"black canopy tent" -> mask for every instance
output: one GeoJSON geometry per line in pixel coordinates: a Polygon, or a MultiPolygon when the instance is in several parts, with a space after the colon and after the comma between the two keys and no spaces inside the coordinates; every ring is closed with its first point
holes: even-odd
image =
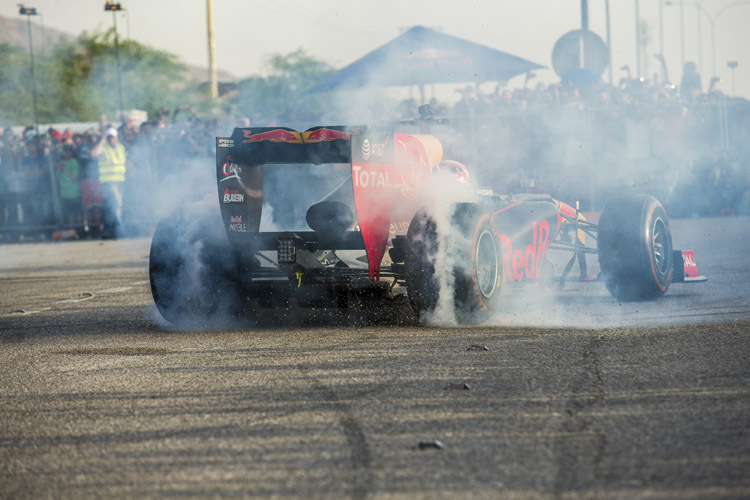
{"type": "Polygon", "coordinates": [[[314,85],[305,93],[320,93],[376,87],[419,85],[424,100],[423,84],[442,83],[505,81],[515,76],[545,67],[513,55],[421,26],[414,26],[396,38],[314,85]]]}

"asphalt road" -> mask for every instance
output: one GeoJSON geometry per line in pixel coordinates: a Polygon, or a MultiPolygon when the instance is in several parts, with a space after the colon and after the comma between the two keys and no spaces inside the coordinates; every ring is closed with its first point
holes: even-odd
{"type": "Polygon", "coordinates": [[[474,328],[421,327],[405,324],[353,327],[330,318],[286,319],[284,326],[184,332],[168,328],[151,304],[147,271],[148,240],[0,245],[0,498],[460,498],[561,499],[638,498],[657,499],[750,498],[750,266],[746,264],[750,218],[673,221],[674,246],[694,248],[699,269],[711,279],[703,285],[676,285],[655,303],[620,304],[609,297],[601,284],[570,284],[566,290],[508,297],[492,324],[474,328]],[[467,350],[473,345],[484,345],[489,350],[467,350]]]}

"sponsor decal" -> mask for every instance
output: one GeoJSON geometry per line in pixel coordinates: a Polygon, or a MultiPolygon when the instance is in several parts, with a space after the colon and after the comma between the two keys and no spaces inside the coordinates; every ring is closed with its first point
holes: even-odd
{"type": "Polygon", "coordinates": [[[244,144],[266,141],[277,143],[283,142],[290,143],[296,143],[301,144],[303,141],[300,133],[296,131],[283,129],[277,129],[256,133],[249,129],[247,129],[242,131],[245,139],[241,142],[244,144]]]}
{"type": "Polygon", "coordinates": [[[390,224],[389,232],[392,234],[398,234],[407,233],[409,225],[409,221],[402,221],[400,222],[395,222],[390,224]]]}
{"type": "Polygon", "coordinates": [[[228,232],[236,232],[243,233],[247,232],[247,227],[246,223],[243,223],[241,214],[238,216],[230,216],[230,220],[228,226],[228,232]]]}
{"type": "Polygon", "coordinates": [[[240,192],[239,190],[226,188],[223,193],[223,203],[240,203],[244,202],[245,194],[240,192]]]}
{"type": "Polygon", "coordinates": [[[227,159],[222,167],[222,172],[225,177],[218,182],[223,182],[230,179],[240,179],[240,175],[243,169],[237,164],[231,162],[231,158],[227,156],[227,159]]]}
{"type": "Polygon", "coordinates": [[[394,155],[394,144],[392,140],[393,134],[389,132],[385,133],[371,134],[367,137],[351,135],[352,151],[352,157],[353,163],[393,163],[394,155]]]}
{"type": "Polygon", "coordinates": [[[477,191],[477,195],[482,196],[494,196],[494,192],[492,188],[479,188],[475,191],[477,191]]]}
{"type": "Polygon", "coordinates": [[[538,278],[541,272],[541,267],[547,247],[548,247],[550,235],[549,221],[543,220],[539,222],[532,222],[532,243],[523,248],[513,248],[513,243],[507,235],[503,234],[499,237],[503,252],[503,282],[509,281],[514,282],[525,279],[538,278]]]}
{"type": "MultiPolygon", "coordinates": [[[[243,233],[247,232],[247,227],[246,223],[240,222],[231,222],[228,226],[228,231],[231,232],[236,232],[243,233]]],[[[236,218],[232,217],[232,221],[236,218]]]]}
{"type": "Polygon", "coordinates": [[[370,144],[368,139],[364,139],[361,150],[362,151],[362,155],[364,160],[369,160],[370,155],[371,153],[370,144]]]}
{"type": "Polygon", "coordinates": [[[234,141],[233,139],[219,138],[218,141],[218,146],[220,147],[233,148],[234,146],[234,141]]]}
{"type": "Polygon", "coordinates": [[[385,155],[386,147],[390,139],[390,135],[385,141],[380,143],[370,142],[369,139],[365,138],[362,143],[361,149],[362,157],[364,161],[369,161],[371,157],[374,159],[382,157],[385,155]]]}
{"type": "Polygon", "coordinates": [[[352,170],[354,186],[357,188],[391,188],[392,186],[389,176],[389,172],[385,171],[367,170],[362,170],[362,167],[357,165],[353,165],[352,170]]]}
{"type": "Polygon", "coordinates": [[[683,250],[682,254],[684,265],[684,270],[685,276],[691,278],[695,278],[699,277],[698,269],[694,259],[694,255],[692,250],[683,250]]]}

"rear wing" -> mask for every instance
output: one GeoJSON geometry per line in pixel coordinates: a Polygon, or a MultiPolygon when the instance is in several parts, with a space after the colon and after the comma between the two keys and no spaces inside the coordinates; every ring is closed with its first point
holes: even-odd
{"type": "Polygon", "coordinates": [[[331,126],[329,127],[315,127],[302,132],[282,127],[262,127],[236,128],[229,138],[220,137],[216,138],[217,167],[221,167],[226,162],[238,164],[254,165],[278,163],[351,163],[351,136],[366,134],[367,126],[331,126]]]}
{"type": "Polygon", "coordinates": [[[242,233],[255,233],[259,231],[263,202],[263,178],[264,166],[268,164],[323,163],[351,163],[351,137],[365,131],[367,127],[354,127],[335,126],[311,128],[303,132],[281,127],[262,127],[236,128],[230,137],[216,137],[216,164],[218,192],[222,215],[230,242],[241,244],[245,239],[242,233]]]}
{"type": "MultiPolygon", "coordinates": [[[[222,215],[229,240],[236,250],[251,252],[257,249],[258,234],[263,206],[264,166],[276,164],[350,164],[352,173],[353,204],[359,226],[358,235],[327,235],[335,245],[341,238],[339,249],[361,237],[368,257],[371,278],[378,279],[380,263],[386,250],[392,219],[405,215],[407,223],[417,206],[420,186],[430,177],[432,167],[441,161],[442,147],[437,139],[431,136],[394,133],[393,129],[373,128],[365,126],[331,126],[311,128],[303,132],[281,127],[237,128],[229,138],[217,137],[217,183],[222,215]]],[[[295,186],[290,184],[290,189],[305,189],[305,185],[295,186]]]]}

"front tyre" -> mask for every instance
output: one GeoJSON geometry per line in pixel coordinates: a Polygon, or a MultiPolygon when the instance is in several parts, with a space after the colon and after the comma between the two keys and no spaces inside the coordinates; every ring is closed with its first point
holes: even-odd
{"type": "Polygon", "coordinates": [[[490,221],[490,215],[481,211],[474,205],[459,205],[454,221],[460,229],[460,235],[465,237],[463,243],[469,252],[463,253],[465,260],[461,265],[454,267],[456,318],[459,324],[481,323],[488,320],[494,312],[500,300],[502,277],[502,261],[500,247],[497,235],[490,221]]]}
{"type": "Polygon", "coordinates": [[[630,195],[610,201],[603,210],[598,224],[598,253],[602,276],[606,286],[612,296],[621,301],[636,301],[656,299],[667,291],[672,280],[673,268],[672,241],[669,220],[663,207],[654,197],[647,195],[630,195]]]}

